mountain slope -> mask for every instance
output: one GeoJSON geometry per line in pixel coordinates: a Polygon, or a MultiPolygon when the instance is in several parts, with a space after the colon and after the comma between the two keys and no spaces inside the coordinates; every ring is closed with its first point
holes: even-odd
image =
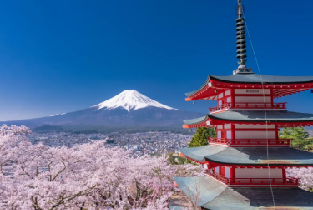
{"type": "Polygon", "coordinates": [[[6,124],[25,125],[30,127],[34,127],[42,125],[97,125],[112,126],[116,127],[121,126],[176,126],[180,126],[183,124],[183,120],[187,119],[191,119],[203,116],[204,114],[200,113],[178,110],[162,104],[147,97],[134,90],[126,90],[116,96],[97,105],[87,108],[87,109],[40,118],[27,120],[0,122],[6,124]]]}

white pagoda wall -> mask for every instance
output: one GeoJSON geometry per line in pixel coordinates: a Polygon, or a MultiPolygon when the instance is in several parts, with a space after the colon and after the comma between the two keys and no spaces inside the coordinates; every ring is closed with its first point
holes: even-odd
{"type": "MultiPolygon", "coordinates": [[[[267,103],[271,103],[271,93],[269,89],[235,89],[235,104],[239,102],[240,103],[258,103],[262,104],[267,103]]],[[[256,105],[254,104],[250,106],[253,107],[251,106],[256,105]]]]}
{"type": "Polygon", "coordinates": [[[220,174],[228,178],[230,178],[230,167],[228,166],[223,167],[225,168],[225,174],[221,174],[221,167],[223,166],[218,166],[216,167],[215,168],[215,173],[220,174]]]}
{"type": "Polygon", "coordinates": [[[233,96],[230,90],[226,90],[226,91],[220,93],[216,98],[218,105],[222,105],[223,103],[232,102],[232,99],[237,108],[239,107],[246,108],[246,103],[254,103],[247,106],[251,109],[257,105],[262,105],[263,107],[264,103],[266,103],[271,104],[273,101],[273,97],[271,91],[272,90],[266,89],[236,89],[235,88],[233,96]]]}
{"type": "Polygon", "coordinates": [[[236,124],[235,126],[235,130],[231,130],[231,126],[230,124],[227,124],[223,125],[217,125],[216,130],[217,134],[217,138],[222,138],[222,131],[223,132],[225,132],[223,138],[230,139],[231,139],[232,133],[233,132],[235,132],[235,136],[234,134],[235,139],[276,139],[277,134],[276,134],[278,131],[275,125],[242,125],[236,124]]]}
{"type": "Polygon", "coordinates": [[[269,89],[235,89],[235,94],[246,95],[270,95],[271,93],[269,89]]]}
{"type": "Polygon", "coordinates": [[[275,125],[240,125],[236,124],[235,127],[235,139],[276,139],[276,134],[277,130],[273,130],[273,129],[276,129],[275,125]],[[241,130],[236,130],[239,129],[241,130]]]}
{"type": "MultiPolygon", "coordinates": [[[[247,103],[251,102],[253,103],[260,103],[260,105],[261,105],[265,103],[270,103],[271,101],[271,97],[269,96],[264,96],[266,97],[260,96],[235,96],[235,104],[238,105],[236,104],[237,102],[242,103],[242,102],[247,103]]],[[[256,104],[254,104],[253,105],[249,105],[252,106],[256,104]]]]}
{"type": "Polygon", "coordinates": [[[256,130],[253,130],[249,131],[235,131],[235,139],[275,139],[276,134],[275,131],[265,131],[267,130],[261,131],[256,130]]]}
{"type": "Polygon", "coordinates": [[[275,125],[243,125],[235,124],[235,128],[242,129],[275,129],[275,125]]]}
{"type": "MultiPolygon", "coordinates": [[[[235,171],[235,178],[269,178],[269,169],[267,168],[262,169],[250,168],[236,168],[235,171]]],[[[283,178],[282,173],[282,169],[272,169],[271,167],[270,172],[270,177],[273,178],[283,178]]]]}
{"type": "Polygon", "coordinates": [[[225,177],[230,178],[230,167],[225,166],[225,177]]]}

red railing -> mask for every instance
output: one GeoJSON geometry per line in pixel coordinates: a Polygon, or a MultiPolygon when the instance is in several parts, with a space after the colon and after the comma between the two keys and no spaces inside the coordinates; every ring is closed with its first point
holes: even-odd
{"type": "Polygon", "coordinates": [[[230,178],[229,181],[230,181],[230,185],[259,185],[263,185],[284,186],[284,185],[291,186],[298,186],[299,183],[298,182],[299,180],[295,178],[230,178]]]}
{"type": "Polygon", "coordinates": [[[268,140],[264,139],[233,139],[235,140],[223,138],[208,137],[208,141],[209,143],[222,144],[232,146],[268,146],[266,145],[273,146],[290,146],[291,139],[269,139],[268,140]]]}
{"type": "Polygon", "coordinates": [[[231,103],[224,103],[224,104],[216,106],[217,107],[209,108],[210,110],[210,112],[220,111],[221,110],[230,109],[231,107],[231,103]]]}
{"type": "Polygon", "coordinates": [[[211,171],[207,170],[206,173],[207,175],[211,176],[220,181],[228,185],[229,183],[229,179],[221,175],[211,171]]]}
{"type": "Polygon", "coordinates": [[[273,105],[270,103],[260,103],[256,102],[250,103],[252,102],[247,103],[243,102],[236,102],[234,106],[232,106],[232,108],[236,108],[251,109],[286,109],[286,103],[288,102],[280,103],[273,103],[273,105]]]}
{"type": "Polygon", "coordinates": [[[282,103],[273,103],[273,105],[270,103],[263,103],[251,102],[247,103],[243,102],[237,102],[234,104],[230,104],[232,103],[228,102],[221,105],[215,106],[217,107],[209,108],[210,112],[214,112],[232,108],[239,109],[286,109],[286,102],[282,103]]]}
{"type": "Polygon", "coordinates": [[[297,187],[299,183],[299,179],[293,178],[292,177],[286,178],[228,178],[221,175],[212,171],[206,170],[206,174],[227,185],[231,185],[248,186],[256,186],[256,187],[261,185],[264,186],[271,186],[269,185],[278,186],[293,186],[297,187]]]}

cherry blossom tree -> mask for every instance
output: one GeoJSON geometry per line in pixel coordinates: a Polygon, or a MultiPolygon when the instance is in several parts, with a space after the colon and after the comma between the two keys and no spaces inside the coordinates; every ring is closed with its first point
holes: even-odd
{"type": "Polygon", "coordinates": [[[0,189],[0,200],[4,201],[0,207],[7,209],[32,209],[36,210],[73,209],[101,209],[108,207],[115,209],[166,209],[168,197],[172,194],[174,188],[173,181],[173,176],[187,176],[202,175],[201,167],[193,165],[169,165],[167,157],[156,157],[144,156],[136,158],[131,157],[129,152],[121,148],[106,148],[103,141],[96,141],[81,145],[76,145],[70,148],[66,147],[49,147],[42,144],[33,145],[28,141],[27,135],[32,134],[28,128],[15,126],[1,126],[0,131],[0,162],[1,166],[0,189]]]}
{"type": "Polygon", "coordinates": [[[299,181],[299,187],[303,189],[304,190],[309,191],[313,191],[313,167],[309,167],[307,168],[301,167],[303,168],[290,168],[286,170],[288,176],[297,178],[301,179],[299,181]]]}

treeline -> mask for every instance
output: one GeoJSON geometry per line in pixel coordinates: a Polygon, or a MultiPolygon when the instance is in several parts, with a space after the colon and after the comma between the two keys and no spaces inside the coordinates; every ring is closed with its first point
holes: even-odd
{"type": "Polygon", "coordinates": [[[309,133],[306,131],[304,127],[286,127],[279,132],[279,137],[282,139],[290,139],[291,141],[291,147],[295,148],[296,149],[309,151],[313,151],[313,137],[310,137],[309,133]]]}
{"type": "Polygon", "coordinates": [[[196,132],[186,129],[182,129],[184,128],[174,126],[164,127],[151,126],[149,127],[116,127],[96,126],[92,126],[88,125],[84,126],[80,125],[74,126],[68,126],[70,125],[65,126],[45,125],[44,125],[32,129],[33,132],[38,133],[60,132],[64,132],[72,134],[108,134],[114,132],[116,132],[124,134],[131,134],[145,132],[169,132],[179,134],[188,135],[192,135],[196,132]]]}
{"type": "Polygon", "coordinates": [[[49,125],[41,125],[43,126],[39,126],[32,129],[33,132],[37,133],[41,133],[56,132],[64,132],[64,129],[63,128],[59,126],[49,125]]]}

